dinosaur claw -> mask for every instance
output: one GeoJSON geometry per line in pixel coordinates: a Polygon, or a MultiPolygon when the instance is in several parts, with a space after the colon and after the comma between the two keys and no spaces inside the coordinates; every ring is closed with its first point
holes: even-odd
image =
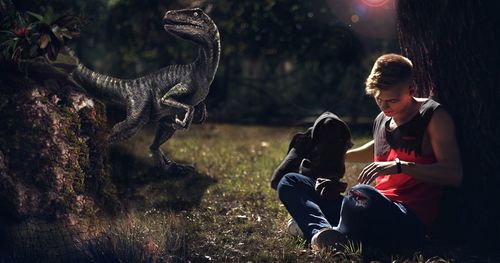
{"type": "Polygon", "coordinates": [[[182,120],[181,120],[177,118],[176,118],[174,123],[172,125],[174,129],[179,130],[185,130],[187,129],[189,125],[186,125],[188,124],[182,122],[182,120]]]}
{"type": "Polygon", "coordinates": [[[195,170],[195,168],[193,166],[189,165],[177,164],[179,163],[172,162],[169,166],[164,168],[163,170],[165,174],[180,176],[187,175],[194,172],[195,170]]]}
{"type": "Polygon", "coordinates": [[[161,172],[162,174],[175,175],[186,175],[195,171],[194,167],[190,165],[187,165],[179,164],[171,160],[163,154],[163,152],[159,149],[152,149],[151,152],[151,156],[153,157],[155,165],[161,172]]]}
{"type": "Polygon", "coordinates": [[[186,112],[183,119],[182,120],[180,119],[176,116],[175,121],[174,128],[179,130],[179,129],[183,130],[184,129],[188,129],[193,119],[193,107],[190,107],[186,112]]]}
{"type": "Polygon", "coordinates": [[[156,167],[163,168],[168,168],[173,161],[172,161],[165,156],[161,150],[162,149],[151,149],[151,156],[153,159],[154,164],[156,167]]]}

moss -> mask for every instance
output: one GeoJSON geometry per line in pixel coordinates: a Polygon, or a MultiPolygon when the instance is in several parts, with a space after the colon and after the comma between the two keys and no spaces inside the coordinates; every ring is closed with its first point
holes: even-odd
{"type": "Polygon", "coordinates": [[[85,181],[84,176],[85,176],[83,172],[80,168],[81,167],[74,167],[73,174],[73,187],[74,191],[78,194],[83,194],[85,191],[85,181]]]}
{"type": "Polygon", "coordinates": [[[119,201],[116,187],[112,181],[110,176],[109,169],[103,170],[101,175],[98,180],[99,182],[99,194],[101,197],[101,204],[109,213],[116,214],[121,211],[123,207],[120,201],[119,201]]]}
{"type": "Polygon", "coordinates": [[[73,96],[78,92],[67,81],[65,76],[52,76],[49,71],[40,74],[32,73],[28,77],[10,68],[13,73],[0,76],[1,92],[0,118],[2,122],[0,129],[0,149],[9,161],[6,173],[13,177],[14,183],[33,190],[33,198],[41,198],[33,204],[41,206],[30,208],[36,213],[59,215],[77,211],[82,216],[92,215],[95,211],[91,201],[108,212],[115,213],[121,210],[121,204],[117,196],[117,190],[110,176],[110,170],[108,162],[106,137],[108,133],[108,129],[104,105],[96,100],[93,108],[87,107],[75,112],[72,103],[73,96]],[[75,202],[77,195],[83,195],[83,200],[89,200],[82,211],[75,202]],[[35,98],[32,93],[39,91],[40,95],[35,98]],[[59,101],[53,101],[56,96],[59,101]]]}
{"type": "MultiPolygon", "coordinates": [[[[59,202],[60,208],[63,212],[64,210],[64,214],[70,213],[74,213],[77,211],[75,205],[76,195],[77,195],[73,187],[68,187],[65,185],[58,194],[60,196],[57,200],[58,204],[59,202]]],[[[65,174],[66,177],[69,174],[65,174]]]]}
{"type": "Polygon", "coordinates": [[[61,131],[65,140],[70,147],[77,159],[69,160],[67,170],[69,170],[73,180],[73,187],[74,191],[78,194],[83,194],[85,191],[85,169],[88,167],[89,153],[87,145],[81,140],[81,129],[80,118],[78,114],[71,111],[67,108],[64,108],[60,110],[61,117],[62,116],[66,122],[64,126],[65,130],[61,131]]]}
{"type": "Polygon", "coordinates": [[[94,139],[85,141],[88,151],[89,165],[86,171],[88,176],[87,179],[86,191],[93,194],[96,198],[96,202],[107,211],[114,214],[122,210],[122,206],[117,195],[117,189],[111,179],[109,163],[107,153],[107,144],[106,140],[107,136],[107,125],[104,105],[96,101],[93,109],[85,108],[79,111],[81,123],[81,131],[83,135],[94,139]]]}

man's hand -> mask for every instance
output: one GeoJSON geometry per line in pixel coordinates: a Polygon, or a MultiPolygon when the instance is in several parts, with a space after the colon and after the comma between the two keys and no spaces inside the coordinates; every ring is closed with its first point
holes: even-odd
{"type": "Polygon", "coordinates": [[[395,161],[390,161],[388,162],[374,162],[366,166],[362,171],[358,177],[358,182],[362,184],[370,184],[379,176],[381,176],[391,174],[396,174],[397,172],[397,166],[395,161]]]}
{"type": "Polygon", "coordinates": [[[338,181],[333,181],[329,179],[325,178],[317,178],[316,181],[315,187],[315,191],[319,193],[320,195],[321,196],[327,200],[335,200],[339,198],[341,193],[345,191],[347,187],[347,183],[338,181]]]}

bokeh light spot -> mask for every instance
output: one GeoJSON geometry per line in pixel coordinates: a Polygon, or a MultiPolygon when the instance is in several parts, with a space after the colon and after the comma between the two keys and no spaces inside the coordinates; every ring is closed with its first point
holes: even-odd
{"type": "Polygon", "coordinates": [[[358,15],[354,14],[355,15],[352,15],[350,19],[351,19],[351,22],[356,23],[359,21],[360,17],[358,15]]]}

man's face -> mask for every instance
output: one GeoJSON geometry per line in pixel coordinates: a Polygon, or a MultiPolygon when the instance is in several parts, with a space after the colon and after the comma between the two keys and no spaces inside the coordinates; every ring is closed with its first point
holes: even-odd
{"type": "Polygon", "coordinates": [[[412,95],[410,91],[408,83],[403,83],[384,90],[378,90],[375,94],[374,98],[381,111],[383,111],[386,116],[391,117],[396,117],[401,114],[405,112],[406,107],[409,106],[412,100],[412,95]]]}

